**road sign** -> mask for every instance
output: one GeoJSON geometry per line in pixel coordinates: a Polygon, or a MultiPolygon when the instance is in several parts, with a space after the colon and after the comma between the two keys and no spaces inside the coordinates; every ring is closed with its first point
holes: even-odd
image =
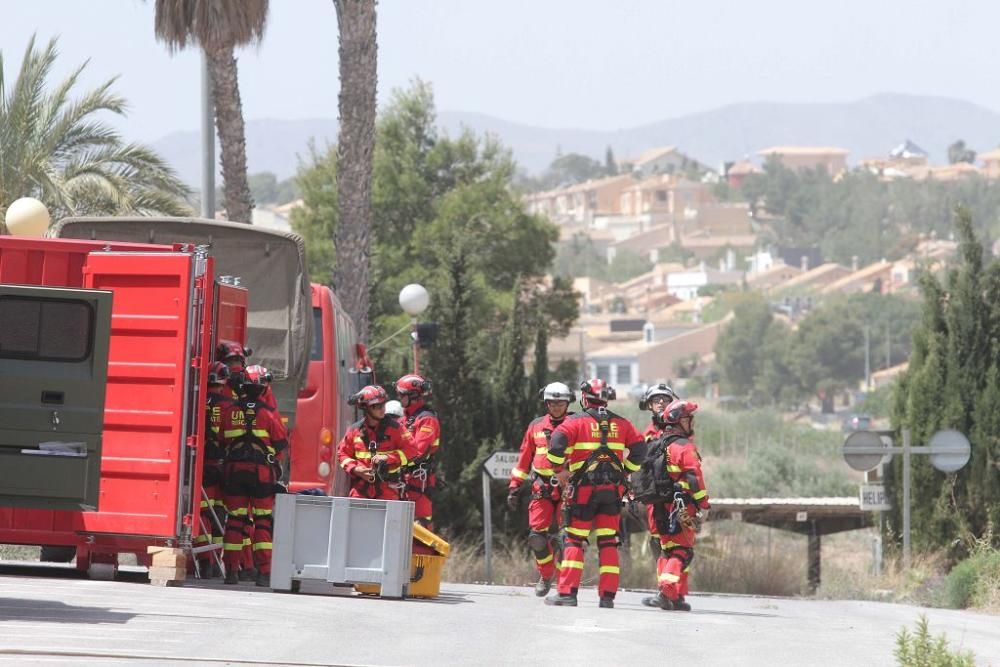
{"type": "Polygon", "coordinates": [[[870,431],[855,431],[846,440],[842,448],[842,453],[845,460],[850,467],[859,471],[866,471],[876,467],[882,461],[885,453],[880,450],[887,449],[886,445],[879,435],[870,431]],[[879,451],[873,452],[873,447],[879,451]]]}
{"type": "Polygon", "coordinates": [[[935,468],[943,472],[954,472],[964,467],[969,460],[971,448],[968,439],[961,433],[955,430],[948,429],[939,431],[932,436],[929,442],[930,452],[930,461],[935,468]]]}
{"type": "Polygon", "coordinates": [[[493,480],[509,480],[511,475],[512,470],[516,464],[519,457],[519,452],[513,451],[495,451],[483,462],[483,469],[493,480]]]}
{"type": "Polygon", "coordinates": [[[892,508],[888,498],[883,484],[861,484],[859,492],[860,502],[860,509],[863,511],[886,511],[892,508]]]}

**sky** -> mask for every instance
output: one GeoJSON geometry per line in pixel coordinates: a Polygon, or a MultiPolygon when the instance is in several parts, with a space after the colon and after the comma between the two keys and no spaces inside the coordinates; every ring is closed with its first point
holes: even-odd
{"type": "MultiPolygon", "coordinates": [[[[1000,86],[996,85],[997,27],[1000,23],[1000,3],[989,0],[752,0],[684,0],[381,0],[378,5],[379,103],[417,76],[433,85],[438,109],[482,113],[535,126],[608,130],[630,127],[741,102],[847,102],[884,91],[958,98],[1000,111],[1000,86]]],[[[199,61],[196,51],[171,55],[153,36],[153,0],[0,0],[0,47],[10,83],[32,33],[41,41],[59,36],[60,75],[90,58],[84,81],[90,86],[119,75],[115,90],[131,102],[128,120],[114,122],[130,139],[151,142],[173,131],[199,128],[199,61]]],[[[273,0],[264,42],[239,53],[240,83],[245,118],[336,118],[338,87],[336,14],[331,0],[273,0]]]]}

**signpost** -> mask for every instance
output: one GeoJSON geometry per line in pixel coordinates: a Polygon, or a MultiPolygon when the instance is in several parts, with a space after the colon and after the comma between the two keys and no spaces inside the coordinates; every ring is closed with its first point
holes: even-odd
{"type": "Polygon", "coordinates": [[[487,583],[492,583],[492,516],[490,498],[490,479],[506,481],[510,479],[511,472],[518,460],[519,452],[513,451],[495,451],[483,463],[482,481],[483,495],[483,517],[486,579],[487,583]]]}
{"type": "Polygon", "coordinates": [[[903,480],[902,518],[903,522],[903,565],[907,570],[910,565],[910,500],[911,470],[910,459],[912,454],[929,455],[932,466],[943,472],[955,472],[966,465],[970,457],[971,447],[967,438],[959,432],[951,429],[939,431],[931,437],[929,445],[912,447],[910,442],[911,434],[909,429],[902,429],[902,447],[892,446],[891,440],[883,440],[893,432],[856,431],[846,438],[842,451],[845,460],[854,470],[866,471],[876,467],[888,455],[899,453],[903,456],[902,474],[903,480]]]}

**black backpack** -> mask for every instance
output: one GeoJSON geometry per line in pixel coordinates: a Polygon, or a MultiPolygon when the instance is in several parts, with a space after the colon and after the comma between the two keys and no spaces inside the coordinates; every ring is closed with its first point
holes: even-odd
{"type": "Polygon", "coordinates": [[[675,489],[675,483],[668,473],[669,457],[669,445],[675,442],[686,443],[686,439],[678,435],[663,436],[649,444],[646,456],[639,470],[632,473],[631,478],[631,488],[636,500],[646,504],[672,502],[675,489]]]}

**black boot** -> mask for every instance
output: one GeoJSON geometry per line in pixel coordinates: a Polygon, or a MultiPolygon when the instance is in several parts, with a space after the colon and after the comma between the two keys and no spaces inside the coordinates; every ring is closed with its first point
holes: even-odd
{"type": "Polygon", "coordinates": [[[669,611],[674,609],[673,602],[669,599],[662,595],[659,591],[655,596],[646,597],[642,599],[642,605],[650,607],[657,607],[663,610],[669,611]]]}
{"type": "Polygon", "coordinates": [[[599,608],[614,608],[614,598],[609,596],[602,596],[599,603],[599,608]]]}
{"type": "Polygon", "coordinates": [[[685,611],[691,611],[691,607],[689,603],[686,602],[684,596],[682,595],[676,600],[672,602],[674,610],[685,611]]]}
{"type": "Polygon", "coordinates": [[[252,582],[257,579],[257,571],[254,567],[249,569],[244,569],[239,571],[238,575],[239,581],[252,582]]]}
{"type": "Polygon", "coordinates": [[[553,578],[546,579],[546,578],[540,576],[538,581],[534,587],[536,597],[545,597],[551,589],[553,578]]]}
{"type": "Polygon", "coordinates": [[[228,585],[234,585],[239,583],[239,577],[237,572],[235,568],[229,568],[226,573],[224,583],[228,585]]]}
{"type": "Polygon", "coordinates": [[[569,606],[576,607],[578,603],[576,595],[567,595],[558,594],[544,598],[544,604],[551,606],[569,606]]]}
{"type": "Polygon", "coordinates": [[[270,573],[258,573],[255,581],[255,585],[259,587],[270,587],[270,573]]]}

